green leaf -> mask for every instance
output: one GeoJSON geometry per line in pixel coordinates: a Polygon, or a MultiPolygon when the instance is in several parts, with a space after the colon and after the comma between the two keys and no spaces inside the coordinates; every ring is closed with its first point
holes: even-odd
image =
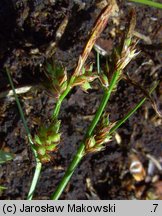
{"type": "Polygon", "coordinates": [[[142,4],[149,6],[155,7],[161,9],[162,9],[162,4],[160,3],[149,0],[128,0],[130,1],[142,4]]]}
{"type": "Polygon", "coordinates": [[[34,143],[35,142],[40,145],[42,145],[42,143],[39,137],[40,136],[35,135],[34,139],[34,143]]]}
{"type": "Polygon", "coordinates": [[[2,191],[7,189],[8,188],[0,185],[0,192],[2,192],[2,191]]]}
{"type": "Polygon", "coordinates": [[[89,82],[86,82],[82,84],[81,87],[83,90],[83,91],[87,92],[88,89],[91,89],[91,86],[89,82]]]}
{"type": "Polygon", "coordinates": [[[1,150],[0,151],[0,164],[6,163],[8,161],[13,159],[13,154],[5,152],[1,150]]]}

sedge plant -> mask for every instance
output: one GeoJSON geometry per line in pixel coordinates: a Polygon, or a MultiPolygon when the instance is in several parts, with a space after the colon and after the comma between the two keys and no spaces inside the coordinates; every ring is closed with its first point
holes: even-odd
{"type": "Polygon", "coordinates": [[[133,33],[135,26],[135,13],[132,11],[128,30],[118,49],[115,49],[110,60],[109,65],[106,72],[100,73],[100,69],[99,54],[97,54],[97,72],[94,73],[92,65],[91,64],[87,70],[84,65],[97,39],[105,27],[110,16],[119,9],[118,8],[115,0],[111,0],[109,4],[104,8],[95,23],[90,35],[89,39],[86,44],[81,55],[80,56],[76,67],[71,77],[67,77],[67,70],[55,65],[55,62],[47,63],[46,68],[46,74],[50,81],[47,86],[51,95],[55,97],[57,101],[51,117],[50,125],[40,127],[38,134],[34,138],[34,148],[37,152],[39,160],[43,163],[49,162],[52,160],[51,153],[57,150],[61,137],[60,129],[61,123],[59,119],[59,114],[62,103],[65,98],[70,92],[73,87],[80,86],[85,93],[91,88],[91,84],[95,79],[99,79],[104,91],[103,97],[95,115],[87,131],[85,136],[64,175],[54,193],[52,194],[51,199],[58,199],[65,188],[77,166],[86,154],[100,151],[104,149],[104,144],[110,141],[113,133],[141,106],[150,95],[157,85],[154,85],[146,95],[133,109],[128,112],[124,118],[115,123],[110,123],[108,117],[103,116],[103,113],[110,97],[113,92],[116,91],[119,81],[124,77],[123,70],[133,58],[137,55],[135,47],[137,42],[132,40],[133,33]],[[99,132],[95,134],[96,125],[99,132]]]}
{"type": "Polygon", "coordinates": [[[80,57],[76,68],[73,74],[70,79],[67,76],[66,70],[59,67],[55,67],[55,66],[51,64],[47,64],[45,68],[46,68],[46,73],[49,80],[47,87],[52,95],[56,98],[57,102],[52,115],[51,120],[49,125],[42,125],[33,139],[30,132],[30,131],[27,125],[23,111],[17,95],[14,86],[8,67],[6,70],[9,81],[12,88],[22,121],[24,125],[31,148],[36,162],[36,166],[32,182],[30,186],[29,192],[27,198],[27,199],[31,200],[35,191],[40,175],[42,166],[43,162],[44,163],[50,162],[52,160],[51,153],[57,150],[59,142],[60,142],[61,134],[59,131],[60,129],[60,123],[61,123],[58,119],[60,109],[64,98],[68,95],[72,88],[79,85],[86,91],[91,87],[89,83],[93,81],[93,80],[97,78],[97,74],[92,74],[92,68],[88,71],[83,69],[84,64],[96,40],[100,34],[103,30],[107,23],[108,19],[117,8],[115,0],[111,0],[109,5],[106,6],[101,12],[91,32],[91,35],[80,57]]]}
{"type": "Polygon", "coordinates": [[[76,86],[80,86],[85,92],[91,87],[90,83],[94,80],[98,78],[98,73],[93,73],[92,64],[87,71],[84,67],[84,64],[89,54],[92,49],[95,42],[105,27],[107,23],[108,19],[117,8],[115,0],[112,0],[111,3],[106,6],[101,12],[91,32],[90,37],[85,46],[82,53],[79,58],[77,65],[70,79],[67,75],[66,69],[55,65],[55,62],[47,63],[45,68],[47,77],[48,77],[49,81],[46,85],[49,93],[56,98],[56,104],[52,114],[50,124],[47,126],[42,126],[38,132],[34,139],[35,147],[37,151],[39,159],[43,162],[50,162],[51,158],[50,154],[56,150],[61,138],[61,133],[59,132],[60,126],[60,122],[58,118],[61,106],[64,99],[70,92],[72,88],[76,86]]]}
{"type": "MultiPolygon", "coordinates": [[[[131,12],[131,17],[128,29],[121,43],[118,48],[114,49],[112,55],[109,59],[106,71],[101,71],[99,60],[99,54],[97,60],[97,72],[93,72],[93,66],[90,64],[88,68],[84,66],[87,59],[96,41],[96,40],[104,29],[110,16],[117,10],[117,6],[115,0],[111,0],[109,4],[104,8],[95,23],[88,40],[79,59],[76,67],[71,77],[68,76],[66,69],[59,66],[54,61],[46,64],[45,69],[48,80],[46,84],[47,90],[49,94],[56,98],[56,102],[49,124],[40,126],[40,127],[33,139],[28,128],[16,93],[14,93],[16,100],[28,137],[36,162],[36,167],[35,172],[27,199],[32,199],[33,194],[40,175],[42,164],[50,162],[53,158],[52,153],[58,150],[58,147],[61,140],[61,133],[60,131],[61,123],[59,119],[59,114],[62,103],[65,98],[75,86],[80,86],[86,93],[91,87],[91,82],[98,79],[103,89],[103,97],[94,117],[86,133],[84,138],[65,173],[51,197],[51,199],[59,199],[75,170],[82,159],[88,154],[97,152],[102,150],[105,148],[105,144],[109,142],[114,132],[144,103],[147,97],[145,97],[131,110],[127,113],[125,117],[117,122],[109,122],[109,115],[104,112],[109,100],[109,99],[113,92],[117,90],[117,86],[119,82],[124,76],[123,70],[134,57],[138,54],[135,49],[137,41],[131,39],[132,37],[135,25],[135,13],[131,12]]],[[[7,71],[10,83],[14,92],[14,87],[9,72],[7,71]]],[[[148,94],[149,96],[155,88],[155,85],[148,94]]]]}
{"type": "MultiPolygon", "coordinates": [[[[50,198],[54,200],[60,199],[59,198],[65,188],[78,165],[85,155],[92,153],[99,152],[105,148],[105,144],[111,141],[112,134],[144,103],[147,97],[145,97],[131,110],[127,113],[125,117],[117,122],[111,123],[109,119],[108,115],[103,114],[106,107],[109,99],[113,92],[116,91],[118,83],[123,77],[123,70],[133,58],[137,55],[135,47],[137,42],[132,40],[132,37],[135,26],[135,14],[132,10],[131,18],[127,33],[126,33],[122,42],[118,49],[114,49],[112,56],[109,61],[109,66],[106,72],[100,72],[99,63],[98,64],[98,78],[100,81],[103,88],[104,94],[103,92],[103,97],[94,117],[86,133],[84,138],[79,147],[71,162],[66,171],[62,179],[59,183],[56,189],[50,198]]],[[[151,89],[149,95],[155,88],[155,86],[151,89]]]]}

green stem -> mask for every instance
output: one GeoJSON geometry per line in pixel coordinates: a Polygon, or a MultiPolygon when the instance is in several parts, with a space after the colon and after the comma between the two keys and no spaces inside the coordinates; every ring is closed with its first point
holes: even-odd
{"type": "Polygon", "coordinates": [[[162,9],[162,4],[160,3],[148,0],[128,0],[130,1],[143,4],[154,7],[161,9],[162,9]]]}
{"type": "MultiPolygon", "coordinates": [[[[84,155],[84,147],[85,149],[84,141],[83,141],[80,145],[75,155],[68,168],[60,182],[54,193],[52,194],[51,199],[55,200],[59,199],[60,196],[68,183],[76,168],[82,159],[84,155]]],[[[120,73],[118,72],[116,72],[113,77],[111,81],[111,83],[109,89],[106,91],[105,92],[100,105],[92,122],[88,130],[84,139],[85,140],[87,137],[91,136],[93,131],[101,116],[110,96],[113,89],[116,84],[120,73]]],[[[147,98],[145,97],[131,110],[128,112],[124,118],[117,122],[117,124],[110,130],[110,134],[112,134],[114,132],[131,116],[140,108],[147,98]]],[[[157,86],[157,84],[153,86],[154,87],[150,90],[150,94],[152,93],[157,86]]]]}
{"type": "Polygon", "coordinates": [[[18,108],[21,118],[27,134],[28,140],[29,142],[34,155],[36,162],[35,172],[33,178],[32,182],[30,186],[29,192],[27,198],[31,200],[37,184],[40,174],[42,165],[38,157],[37,153],[34,148],[33,145],[35,143],[33,143],[31,134],[26,122],[24,114],[20,103],[17,95],[15,89],[11,76],[8,70],[6,68],[6,70],[10,85],[11,85],[14,95],[18,108]]]}
{"type": "Polygon", "coordinates": [[[84,155],[84,142],[82,142],[79,147],[76,154],[75,155],[72,160],[65,173],[54,193],[52,194],[51,199],[54,200],[58,200],[66,186],[70,180],[70,179],[79,163],[82,159],[84,155]]]}
{"type": "MultiPolygon", "coordinates": [[[[51,199],[55,200],[59,199],[59,198],[69,181],[79,163],[83,157],[84,155],[84,147],[85,149],[84,141],[80,144],[80,145],[67,170],[64,175],[54,193],[52,194],[51,199]]],[[[113,75],[109,88],[110,89],[105,90],[102,100],[98,109],[89,127],[85,136],[84,140],[89,137],[91,136],[93,131],[99,120],[106,106],[112,92],[118,81],[118,79],[120,75],[120,71],[116,71],[113,75]]]]}
{"type": "Polygon", "coordinates": [[[100,119],[101,116],[107,104],[111,94],[118,81],[118,79],[120,75],[120,71],[116,71],[113,75],[113,76],[111,80],[109,88],[104,91],[104,94],[102,100],[94,117],[90,125],[88,130],[87,131],[85,138],[86,140],[86,138],[91,136],[94,129],[100,119]]]}
{"type": "MultiPolygon", "coordinates": [[[[10,84],[12,88],[14,95],[17,105],[21,118],[27,134],[29,141],[31,141],[31,139],[29,139],[30,133],[30,132],[25,119],[22,108],[21,109],[21,104],[20,103],[17,95],[15,89],[12,79],[8,70],[6,69],[7,74],[9,81],[10,84]]],[[[32,144],[34,143],[29,143],[32,144]]]]}
{"type": "Polygon", "coordinates": [[[57,102],[54,110],[52,115],[52,119],[57,119],[57,118],[59,114],[62,103],[64,99],[70,91],[71,89],[69,85],[67,88],[59,98],[57,102]]]}
{"type": "Polygon", "coordinates": [[[98,51],[97,54],[97,73],[100,74],[100,55],[98,51]]]}
{"type": "Polygon", "coordinates": [[[64,99],[68,94],[71,90],[72,89],[71,85],[73,82],[75,78],[76,77],[71,77],[71,78],[67,87],[65,91],[62,93],[57,102],[55,108],[53,112],[52,117],[53,120],[58,118],[58,117],[62,103],[64,99]]]}
{"type": "Polygon", "coordinates": [[[39,161],[37,161],[36,164],[35,171],[31,185],[28,193],[27,200],[32,200],[33,195],[38,181],[39,179],[42,167],[42,163],[39,161]]]}

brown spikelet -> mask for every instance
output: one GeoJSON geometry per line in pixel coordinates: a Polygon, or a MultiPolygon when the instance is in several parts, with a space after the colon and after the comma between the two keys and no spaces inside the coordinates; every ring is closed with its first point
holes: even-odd
{"type": "Polygon", "coordinates": [[[87,138],[85,141],[85,154],[97,152],[101,151],[105,149],[105,144],[111,141],[111,135],[110,137],[109,133],[111,129],[116,123],[117,122],[111,123],[109,123],[108,119],[108,115],[107,117],[105,113],[102,117],[101,121],[96,129],[96,131],[95,135],[92,136],[87,138]]]}
{"type": "Polygon", "coordinates": [[[79,58],[78,63],[73,75],[76,76],[80,75],[81,71],[82,68],[89,54],[90,53],[95,42],[101,33],[104,29],[107,23],[109,18],[112,14],[113,13],[117,10],[117,5],[115,0],[111,0],[110,2],[111,3],[106,6],[105,7],[101,12],[95,23],[90,35],[89,39],[83,50],[83,51],[79,58]]]}

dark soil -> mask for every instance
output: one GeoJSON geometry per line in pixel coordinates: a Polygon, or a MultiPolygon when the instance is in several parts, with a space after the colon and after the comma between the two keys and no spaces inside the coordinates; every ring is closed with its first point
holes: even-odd
{"type": "MultiPolygon", "coordinates": [[[[32,85],[32,90],[25,94],[21,94],[19,98],[32,134],[33,136],[42,122],[48,122],[55,103],[54,99],[48,96],[46,92],[38,87],[44,78],[42,65],[53,55],[55,59],[68,69],[69,73],[75,68],[77,60],[83,48],[95,20],[100,11],[94,0],[53,1],[49,0],[0,0],[0,95],[10,88],[4,68],[6,65],[10,70],[16,87],[32,85]],[[57,29],[65,18],[69,20],[66,28],[53,53],[50,49],[51,44],[55,42],[57,29]]],[[[148,100],[117,132],[104,151],[86,156],[76,170],[61,199],[162,199],[162,172],[155,165],[150,173],[151,155],[162,167],[162,121],[156,114],[148,100]],[[135,158],[140,161],[146,173],[145,178],[141,181],[137,181],[129,170],[129,166],[135,158]]],[[[48,199],[56,187],[63,175],[85,133],[88,126],[101,100],[103,91],[99,88],[98,83],[94,83],[93,88],[88,94],[76,87],[64,101],[59,115],[62,122],[62,140],[52,162],[43,166],[42,174],[33,199],[48,199]]],[[[0,148],[8,152],[14,153],[14,160],[0,166],[0,185],[8,188],[1,193],[1,199],[26,199],[29,188],[33,175],[35,163],[17,107],[14,97],[0,97],[0,148]]],[[[158,107],[162,111],[162,75],[161,70],[162,64],[161,60],[162,54],[161,50],[162,46],[162,14],[161,10],[136,4],[137,18],[136,31],[143,34],[137,49],[142,51],[137,58],[129,64],[126,71],[132,79],[148,89],[155,80],[160,82],[153,95],[158,107]]],[[[107,110],[110,114],[110,120],[115,121],[121,118],[143,97],[143,93],[138,89],[124,81],[120,81],[117,92],[112,95],[107,110]]],[[[119,12],[117,16],[111,19],[98,41],[110,52],[120,39],[128,18],[128,11],[135,5],[126,1],[118,0],[119,12]]],[[[95,54],[93,51],[89,57],[89,61],[95,61],[95,54]]]]}

